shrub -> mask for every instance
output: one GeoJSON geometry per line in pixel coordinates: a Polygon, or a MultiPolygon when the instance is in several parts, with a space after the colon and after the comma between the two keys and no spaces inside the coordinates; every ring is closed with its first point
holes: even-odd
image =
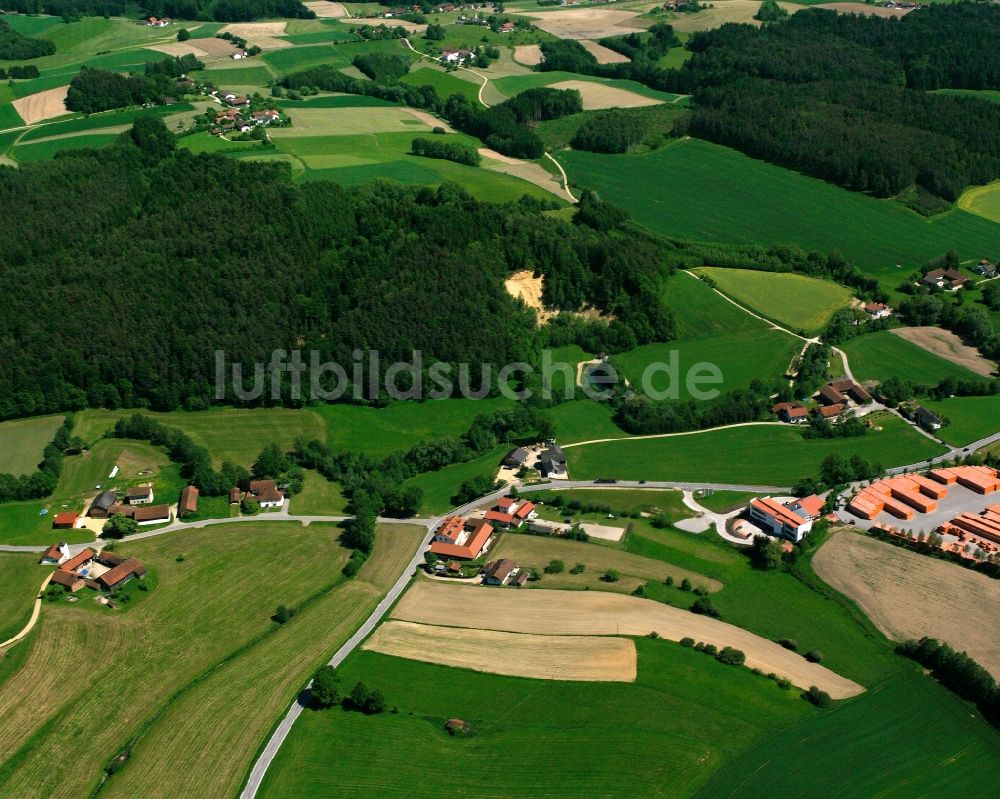
{"type": "Polygon", "coordinates": [[[695,643],[694,639],[689,637],[683,637],[679,642],[681,646],[686,647],[694,647],[695,643]]]}
{"type": "Polygon", "coordinates": [[[258,501],[249,497],[242,500],[240,504],[240,509],[242,513],[249,515],[255,515],[259,513],[261,509],[258,501]]]}
{"type": "Polygon", "coordinates": [[[138,523],[133,519],[120,514],[116,514],[109,519],[104,525],[101,532],[102,537],[120,539],[126,536],[135,534],[139,528],[138,523]]]}
{"type": "Polygon", "coordinates": [[[320,668],[314,676],[310,691],[310,706],[317,708],[329,708],[340,702],[340,695],[336,670],[331,666],[327,665],[320,668]]]}
{"type": "Polygon", "coordinates": [[[716,659],[720,662],[729,665],[743,665],[745,662],[745,653],[741,650],[732,647],[726,646],[717,654],[716,659]]]}
{"type": "Polygon", "coordinates": [[[692,587],[692,583],[688,578],[684,578],[681,583],[680,588],[684,591],[691,591],[692,587]]]}
{"type": "Polygon", "coordinates": [[[792,651],[797,651],[798,645],[796,641],[792,639],[782,638],[777,641],[782,647],[792,651]]]}
{"type": "Polygon", "coordinates": [[[561,560],[554,559],[550,561],[548,565],[544,569],[545,574],[561,574],[566,570],[565,563],[561,560]]]}
{"type": "Polygon", "coordinates": [[[296,613],[295,609],[282,604],[277,606],[276,610],[271,619],[279,624],[283,624],[289,621],[296,613]]]}
{"type": "Polygon", "coordinates": [[[579,574],[583,573],[586,569],[586,564],[581,563],[577,563],[575,566],[570,569],[570,574],[579,574]]]}
{"type": "Polygon", "coordinates": [[[619,581],[621,577],[621,575],[619,571],[613,568],[608,568],[604,574],[601,578],[602,581],[612,583],[619,581]]]}
{"type": "Polygon", "coordinates": [[[643,597],[645,596],[645,585],[640,583],[631,593],[632,596],[643,597]]]}
{"type": "Polygon", "coordinates": [[[826,692],[819,689],[815,686],[811,686],[807,691],[803,693],[803,697],[808,701],[817,707],[822,708],[828,707],[832,702],[830,695],[826,692]]]}
{"type": "Polygon", "coordinates": [[[718,648],[713,644],[705,644],[703,649],[704,653],[714,657],[718,654],[718,648]]]}
{"type": "Polygon", "coordinates": [[[655,631],[650,631],[652,632],[648,633],[646,637],[652,639],[659,639],[660,637],[659,633],[655,631]]]}
{"type": "Polygon", "coordinates": [[[821,652],[813,650],[809,650],[811,651],[806,652],[804,656],[806,660],[812,663],[821,663],[823,659],[823,656],[821,652]]]}
{"type": "Polygon", "coordinates": [[[694,613],[702,615],[706,615],[715,618],[721,617],[721,613],[715,608],[710,599],[706,596],[701,596],[688,608],[694,613]]]}
{"type": "Polygon", "coordinates": [[[674,578],[671,576],[667,576],[664,581],[664,584],[669,587],[673,587],[674,585],[674,578]]]}

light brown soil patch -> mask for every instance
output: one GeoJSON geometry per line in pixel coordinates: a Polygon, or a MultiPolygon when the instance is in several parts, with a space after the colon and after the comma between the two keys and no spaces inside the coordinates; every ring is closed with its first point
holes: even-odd
{"type": "Polygon", "coordinates": [[[844,698],[862,693],[861,686],[770,641],[733,625],[641,598],[595,591],[519,590],[492,590],[484,587],[464,586],[426,580],[412,585],[392,614],[393,618],[420,623],[548,635],[646,635],[654,631],[664,638],[677,641],[686,636],[721,647],[732,646],[745,652],[747,666],[783,676],[799,687],[817,686],[835,698],[844,698]]]}
{"type": "MultiPolygon", "coordinates": [[[[194,42],[188,41],[186,42],[171,42],[162,44],[148,45],[146,48],[172,56],[182,56],[190,54],[200,58],[211,54],[194,42]]],[[[232,46],[227,43],[229,50],[233,50],[232,46]]]]}
{"type": "Polygon", "coordinates": [[[862,3],[854,3],[847,2],[843,3],[827,3],[814,6],[816,8],[832,10],[842,13],[857,14],[867,16],[892,17],[902,17],[909,13],[915,9],[909,8],[887,8],[879,6],[873,6],[862,3]]]}
{"type": "Polygon", "coordinates": [[[625,638],[578,636],[547,636],[425,625],[399,621],[388,621],[379,627],[362,648],[403,658],[497,674],[548,680],[634,682],[636,675],[636,652],[634,642],[625,638]]]}
{"type": "Polygon", "coordinates": [[[602,45],[590,40],[581,40],[580,44],[597,59],[598,63],[602,64],[613,63],[627,63],[631,60],[626,56],[602,45]]]}
{"type": "Polygon", "coordinates": [[[515,273],[504,281],[505,288],[512,297],[522,300],[528,307],[535,310],[539,325],[554,316],[556,312],[545,309],[542,300],[544,281],[543,277],[534,278],[532,270],[524,270],[515,273]]]}
{"type": "MultiPolygon", "coordinates": [[[[560,199],[565,200],[569,199],[558,177],[545,169],[538,163],[524,161],[515,163],[504,162],[485,167],[492,171],[504,173],[531,183],[551,193],[560,199]]],[[[484,156],[492,158],[494,156],[481,152],[484,156]]]]}
{"type": "MultiPolygon", "coordinates": [[[[759,26],[761,23],[753,19],[760,6],[759,0],[714,0],[709,7],[697,13],[678,13],[668,16],[664,21],[671,25],[678,32],[693,32],[717,28],[724,24],[732,22],[759,26]]],[[[807,6],[783,2],[778,4],[791,15],[807,6]]]]}
{"type": "Polygon", "coordinates": [[[950,331],[935,327],[905,327],[890,330],[891,332],[936,355],[984,376],[991,376],[997,369],[997,365],[982,356],[976,348],[964,344],[958,336],[950,331]]]}
{"type": "Polygon", "coordinates": [[[1000,677],[1000,638],[997,634],[997,620],[1000,615],[1000,582],[957,565],[905,550],[887,543],[849,532],[837,532],[813,558],[813,567],[822,579],[855,601],[888,637],[900,640],[929,636],[945,641],[956,649],[965,651],[996,677],[1000,677]]]}
{"type": "Polygon", "coordinates": [[[197,39],[197,46],[207,54],[213,56],[224,55],[228,56],[236,50],[235,46],[230,42],[226,40],[214,38],[197,39]]]}
{"type": "Polygon", "coordinates": [[[228,32],[252,42],[255,41],[255,37],[265,36],[269,37],[285,35],[287,22],[283,21],[274,21],[272,22],[259,22],[237,23],[229,24],[222,28],[220,32],[228,32]]]}
{"type": "Polygon", "coordinates": [[[325,0],[320,0],[316,2],[307,2],[303,4],[310,10],[314,12],[317,17],[322,19],[329,18],[334,18],[336,19],[349,17],[349,13],[345,7],[340,3],[336,2],[328,2],[325,0]]]}
{"type": "Polygon", "coordinates": [[[441,127],[448,133],[453,133],[454,129],[445,121],[425,111],[411,108],[404,108],[399,110],[401,110],[430,127],[432,129],[436,127],[441,127]]]}
{"type": "Polygon", "coordinates": [[[543,57],[540,45],[522,45],[514,47],[514,52],[513,57],[515,61],[521,64],[532,66],[542,63],[543,57]]]}
{"type": "Polygon", "coordinates": [[[65,102],[69,86],[62,86],[13,100],[11,104],[26,124],[32,124],[68,113],[65,102]]]}
{"type": "Polygon", "coordinates": [[[581,94],[584,110],[595,110],[611,108],[626,108],[646,106],[661,104],[660,100],[642,96],[633,92],[598,83],[578,80],[568,80],[551,85],[555,89],[577,89],[581,94]]]}
{"type": "Polygon", "coordinates": [[[364,25],[369,25],[375,27],[381,25],[385,25],[390,28],[401,27],[409,33],[422,33],[427,29],[427,24],[420,24],[414,23],[404,20],[398,20],[394,18],[377,18],[361,18],[353,19],[351,24],[364,25]]]}
{"type": "Polygon", "coordinates": [[[560,38],[575,39],[597,39],[644,30],[646,26],[638,18],[638,12],[621,10],[607,9],[580,8],[525,15],[532,18],[535,26],[560,38]]]}

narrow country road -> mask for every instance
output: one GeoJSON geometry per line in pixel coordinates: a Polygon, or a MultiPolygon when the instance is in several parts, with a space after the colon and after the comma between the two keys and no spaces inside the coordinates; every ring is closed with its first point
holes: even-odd
{"type": "Polygon", "coordinates": [[[0,643],[0,652],[8,646],[22,640],[33,629],[39,617],[42,603],[42,596],[53,574],[49,572],[44,579],[35,598],[31,615],[25,627],[15,635],[7,640],[0,643]]]}
{"type": "Polygon", "coordinates": [[[757,426],[767,426],[786,427],[785,423],[779,422],[758,421],[735,423],[706,429],[668,433],[618,437],[590,440],[561,445],[563,450],[575,447],[603,443],[646,440],[694,435],[735,428],[757,426]]]}

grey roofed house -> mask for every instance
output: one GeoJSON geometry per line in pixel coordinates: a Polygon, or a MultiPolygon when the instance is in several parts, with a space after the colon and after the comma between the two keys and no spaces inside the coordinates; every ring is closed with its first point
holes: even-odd
{"type": "Polygon", "coordinates": [[[511,467],[520,467],[524,465],[528,459],[529,453],[525,447],[519,447],[508,452],[503,461],[504,465],[511,467]]]}
{"type": "Polygon", "coordinates": [[[540,463],[542,470],[545,474],[564,472],[566,468],[566,458],[561,448],[552,443],[540,456],[540,463]]]}
{"type": "Polygon", "coordinates": [[[88,515],[92,516],[105,517],[109,514],[111,507],[118,502],[118,498],[115,492],[107,490],[97,495],[93,501],[88,511],[88,515]]]}

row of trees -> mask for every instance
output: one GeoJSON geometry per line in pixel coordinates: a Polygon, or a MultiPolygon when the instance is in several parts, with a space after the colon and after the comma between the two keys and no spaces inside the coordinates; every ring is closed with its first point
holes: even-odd
{"type": "Polygon", "coordinates": [[[67,414],[63,423],[57,430],[52,441],[44,447],[42,459],[36,471],[30,474],[14,475],[7,473],[0,473],[0,503],[40,498],[48,496],[55,490],[61,471],[64,454],[78,452],[82,449],[82,442],[71,435],[74,421],[73,414],[67,414]]]}
{"type": "Polygon", "coordinates": [[[990,673],[964,652],[958,652],[947,644],[932,638],[923,637],[918,641],[910,640],[899,645],[896,650],[931,670],[935,678],[952,691],[961,697],[976,704],[985,719],[995,727],[1000,727],[1000,687],[990,673]]]}
{"type": "Polygon", "coordinates": [[[431,158],[449,160],[454,162],[471,166],[478,166],[481,159],[478,149],[465,145],[447,141],[422,138],[415,138],[411,143],[411,152],[415,155],[431,158]]]}
{"type": "MultiPolygon", "coordinates": [[[[298,0],[140,0],[138,5],[144,17],[153,16],[177,19],[229,22],[251,21],[257,19],[288,18],[310,19],[316,16],[298,0]]],[[[45,14],[79,20],[80,16],[123,16],[136,5],[125,0],[5,0],[4,7],[7,11],[29,14],[45,14]]]]}
{"type": "Polygon", "coordinates": [[[51,40],[29,37],[23,35],[10,26],[6,20],[0,18],[0,60],[26,60],[54,54],[56,50],[55,44],[51,40]]]}
{"type": "Polygon", "coordinates": [[[31,65],[15,65],[8,67],[0,67],[0,79],[31,79],[39,77],[39,72],[37,66],[31,65]]]}

